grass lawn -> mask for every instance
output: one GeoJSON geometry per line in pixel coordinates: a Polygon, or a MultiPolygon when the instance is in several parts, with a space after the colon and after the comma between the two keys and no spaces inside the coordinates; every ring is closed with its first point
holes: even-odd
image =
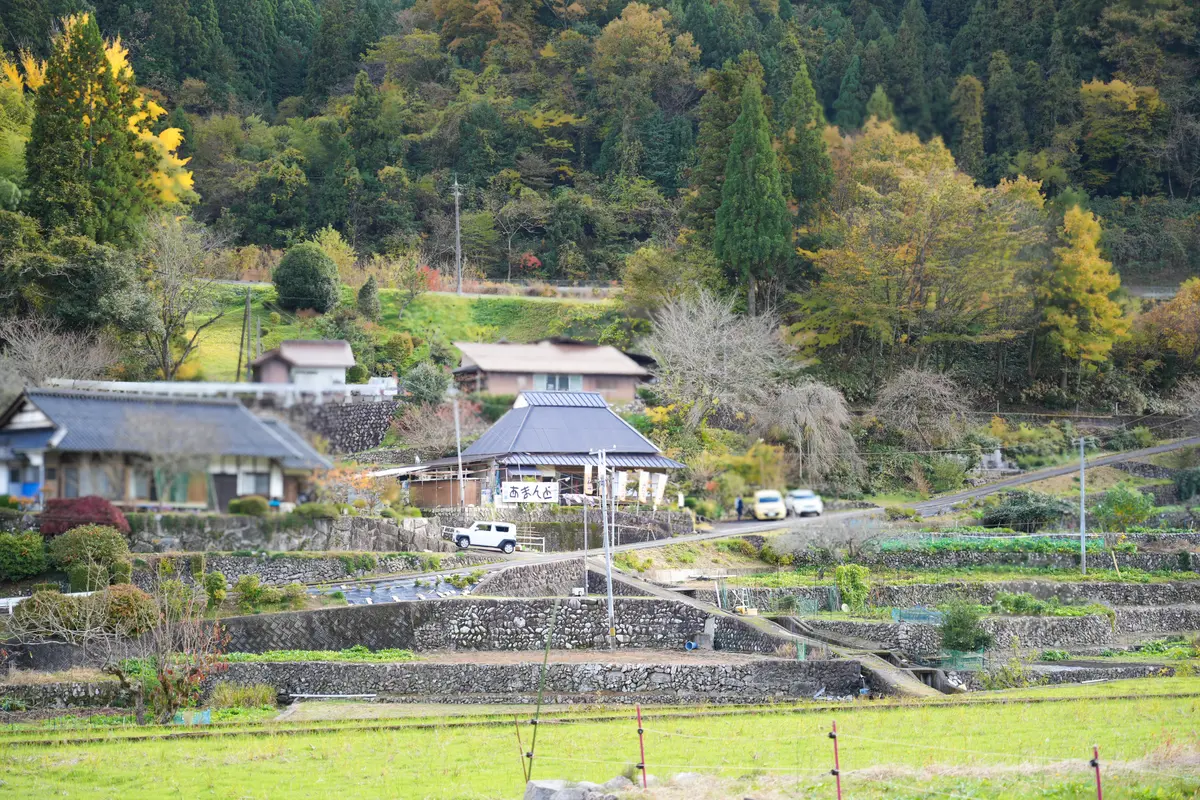
{"type": "MultiPolygon", "coordinates": [[[[616,563],[622,568],[642,572],[652,569],[756,568],[764,570],[770,568],[747,543],[736,537],[688,543],[668,544],[644,550],[618,553],[616,563]]],[[[770,543],[776,534],[767,534],[764,538],[770,543]]]]}
{"type": "MultiPolygon", "coordinates": [[[[399,315],[400,298],[396,290],[384,289],[380,291],[382,314],[379,324],[384,334],[404,331],[427,338],[435,334],[446,340],[493,341],[501,337],[514,341],[531,341],[551,335],[575,316],[587,319],[609,312],[615,305],[609,301],[574,301],[551,298],[498,297],[466,298],[440,294],[425,294],[415,300],[399,315]]],[[[313,320],[303,321],[284,311],[279,325],[271,325],[269,318],[276,295],[274,288],[269,286],[229,286],[223,288],[225,315],[203,333],[197,350],[184,371],[184,377],[200,376],[207,380],[226,381],[235,379],[246,289],[251,289],[251,317],[262,324],[264,350],[276,346],[281,340],[314,338],[318,335],[313,320]]],[[[353,292],[347,287],[342,288],[343,302],[353,302],[353,292]]]]}
{"type": "MultiPolygon", "coordinates": [[[[1153,696],[1119,699],[1107,696],[1140,692],[1129,683],[996,694],[1008,703],[951,702],[865,705],[786,712],[763,709],[687,719],[679,709],[649,709],[645,716],[646,760],[653,775],[698,772],[708,777],[684,794],[670,788],[650,793],[650,797],[763,797],[832,797],[830,722],[838,721],[844,796],[852,798],[935,798],[945,792],[964,797],[1086,798],[1096,796],[1087,762],[1093,744],[1099,744],[1109,798],[1191,798],[1200,786],[1196,765],[1200,698],[1153,696]],[[1020,696],[1089,698],[1062,702],[1026,702],[1020,696]]],[[[123,742],[61,743],[54,746],[7,744],[0,753],[5,796],[16,798],[204,797],[231,798],[385,797],[390,798],[518,798],[524,788],[513,725],[410,725],[386,729],[123,742]]],[[[605,781],[639,760],[634,710],[623,708],[624,719],[543,725],[539,730],[535,777],[605,781]]],[[[1163,692],[1200,693],[1200,679],[1180,678],[1154,681],[1163,692]]],[[[524,725],[524,746],[528,750],[531,727],[524,725]]]]}

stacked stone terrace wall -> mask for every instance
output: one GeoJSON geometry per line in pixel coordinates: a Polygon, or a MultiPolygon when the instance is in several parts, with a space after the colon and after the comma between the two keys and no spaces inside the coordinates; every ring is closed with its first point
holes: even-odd
{"type": "Polygon", "coordinates": [[[389,519],[345,516],[332,519],[299,520],[293,515],[268,515],[263,517],[207,514],[145,514],[129,514],[131,529],[131,548],[136,552],[185,551],[189,552],[250,550],[279,552],[300,551],[450,552],[456,549],[452,542],[442,539],[438,520],[422,518],[389,519]]]}
{"type": "MultiPolygon", "coordinates": [[[[546,674],[545,693],[549,702],[766,702],[811,696],[823,687],[830,696],[854,694],[862,683],[862,671],[855,660],[809,661],[764,660],[747,664],[715,665],[702,664],[550,663],[546,674]]],[[[523,702],[535,699],[538,693],[541,664],[445,664],[423,663],[376,664],[310,663],[234,663],[218,680],[245,684],[264,683],[273,686],[279,694],[377,694],[394,701],[466,703],[489,702],[523,702]]]]}
{"type": "MultiPolygon", "coordinates": [[[[231,618],[223,623],[230,636],[229,651],[256,652],[288,649],[339,650],[362,644],[371,649],[399,648],[417,651],[444,650],[536,650],[544,648],[554,599],[489,599],[472,597],[347,607],[231,618]]],[[[619,598],[614,605],[617,647],[681,649],[703,631],[710,614],[685,603],[653,599],[619,598]]],[[[605,599],[592,597],[561,599],[551,645],[557,649],[595,648],[607,645],[608,619],[605,599]]],[[[772,636],[739,619],[724,615],[710,615],[716,617],[714,647],[730,651],[772,654],[792,639],[784,634],[772,636]]]]}

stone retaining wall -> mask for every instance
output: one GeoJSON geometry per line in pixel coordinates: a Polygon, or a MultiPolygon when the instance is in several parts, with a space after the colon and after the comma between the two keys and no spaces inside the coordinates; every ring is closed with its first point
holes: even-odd
{"type": "MultiPolygon", "coordinates": [[[[230,637],[229,652],[258,652],[287,649],[338,650],[361,644],[371,649],[400,648],[418,651],[441,650],[538,650],[544,647],[554,601],[546,599],[485,599],[472,597],[345,607],[231,618],[222,621],[230,637]]],[[[792,640],[784,634],[772,636],[730,615],[712,615],[685,603],[664,600],[621,598],[614,605],[617,646],[680,649],[703,630],[707,619],[715,617],[714,647],[725,650],[770,654],[792,640]]],[[[571,598],[561,601],[551,644],[556,649],[605,647],[609,624],[604,598],[571,598]]]]}
{"type": "MultiPolygon", "coordinates": [[[[1096,680],[1113,680],[1139,678],[1157,676],[1166,678],[1175,674],[1174,666],[1167,665],[1141,664],[1119,664],[1082,667],[1072,667],[1038,664],[1029,668],[1044,684],[1081,683],[1096,680]]],[[[970,691],[978,691],[984,688],[979,672],[969,671],[946,671],[946,675],[949,680],[970,691]]]]}
{"type": "MultiPolygon", "coordinates": [[[[738,665],[703,664],[551,663],[546,670],[545,694],[549,702],[724,702],[757,703],[809,697],[824,687],[829,696],[856,694],[864,679],[857,660],[805,661],[768,660],[738,665]]],[[[233,663],[218,679],[223,682],[270,684],[280,694],[379,694],[392,701],[469,703],[490,702],[523,702],[537,697],[541,663],[501,664],[460,664],[408,663],[386,664],[310,663],[233,663]]]]}
{"type": "Polygon", "coordinates": [[[311,403],[297,404],[285,409],[275,408],[275,413],[281,415],[294,427],[298,427],[324,438],[332,453],[352,453],[377,447],[381,444],[389,428],[398,404],[398,400],[378,397],[370,398],[355,398],[348,396],[342,401],[326,401],[319,404],[311,403]]]}
{"type": "Polygon", "coordinates": [[[332,519],[299,520],[295,515],[269,515],[261,517],[207,514],[145,514],[128,514],[131,527],[131,549],[136,552],[199,551],[301,551],[450,552],[456,550],[452,542],[442,539],[438,520],[422,518],[389,519],[345,516],[332,519]]]}
{"type": "MultiPolygon", "coordinates": [[[[434,570],[433,565],[418,554],[408,553],[379,554],[376,558],[376,567],[370,570],[352,569],[350,565],[357,554],[334,554],[320,556],[311,555],[281,556],[245,556],[198,554],[166,554],[135,559],[132,582],[145,590],[154,584],[158,560],[163,559],[171,560],[175,577],[190,581],[193,568],[193,560],[198,555],[204,558],[204,572],[222,572],[230,585],[244,575],[257,574],[262,585],[282,585],[294,582],[309,584],[358,580],[370,576],[434,570]]],[[[436,569],[468,568],[494,561],[495,557],[480,553],[464,551],[440,556],[436,569]]]]}
{"type": "MultiPolygon", "coordinates": [[[[1014,637],[1022,648],[1073,647],[1096,647],[1113,644],[1115,632],[1109,618],[1102,616],[1081,617],[988,617],[981,621],[982,627],[993,636],[995,651],[1010,650],[1014,637]]],[[[940,650],[940,634],[937,626],[923,623],[899,623],[806,618],[805,622],[816,630],[877,642],[889,648],[900,650],[912,656],[934,655],[940,650]]]]}
{"type": "MultiPolygon", "coordinates": [[[[546,538],[546,552],[559,552],[577,550],[585,548],[584,536],[583,511],[582,507],[544,506],[527,509],[511,509],[499,510],[485,506],[466,509],[435,509],[426,512],[426,516],[437,521],[441,525],[452,527],[466,527],[476,520],[500,520],[517,524],[521,531],[546,538]]],[[[639,511],[618,511],[616,515],[617,532],[614,539],[616,545],[668,539],[674,536],[694,533],[694,519],[690,512],[663,510],[655,511],[649,508],[639,511]]],[[[598,510],[589,508],[589,523],[587,527],[587,547],[598,550],[602,545],[602,532],[598,510]]]]}
{"type": "MultiPolygon", "coordinates": [[[[516,566],[493,572],[481,579],[471,593],[476,596],[521,597],[568,597],[572,589],[581,586],[582,561],[575,559],[558,561],[516,566]]],[[[614,571],[613,580],[613,594],[620,596],[646,596],[645,592],[623,580],[614,571]]],[[[588,593],[607,593],[606,574],[588,568],[588,593]]]]}
{"type": "MultiPolygon", "coordinates": [[[[901,608],[934,607],[959,598],[982,604],[992,604],[999,593],[1027,593],[1045,601],[1056,597],[1065,604],[1082,604],[1096,602],[1111,606],[1160,606],[1184,604],[1200,604],[1200,581],[1180,581],[1156,583],[1065,582],[1027,580],[980,583],[961,581],[950,581],[938,584],[873,584],[867,601],[870,606],[901,608]]],[[[816,610],[836,610],[839,604],[837,589],[831,585],[783,588],[726,586],[725,594],[730,605],[747,605],[764,610],[778,609],[784,597],[796,597],[801,611],[815,604],[816,610]]],[[[691,595],[701,601],[717,604],[717,591],[702,588],[691,595]]]]}
{"type": "Polygon", "coordinates": [[[96,682],[62,682],[28,685],[0,684],[0,701],[13,701],[23,704],[27,709],[127,706],[130,700],[128,693],[122,690],[117,681],[98,681],[96,682]]]}
{"type": "Polygon", "coordinates": [[[1148,633],[1191,632],[1200,631],[1200,606],[1192,605],[1170,606],[1130,607],[1116,609],[1116,621],[1118,630],[1124,633],[1148,633]]]}
{"type": "MultiPolygon", "coordinates": [[[[863,554],[856,557],[855,562],[869,566],[881,566],[893,569],[941,569],[967,567],[991,567],[1003,565],[1074,570],[1079,568],[1079,557],[1077,553],[1005,553],[970,551],[933,551],[913,549],[909,550],[892,550],[863,554]]],[[[1117,553],[1117,563],[1121,569],[1131,568],[1154,572],[1161,571],[1190,571],[1200,564],[1200,553],[1174,552],[1139,552],[1132,554],[1117,553]]],[[[831,566],[828,555],[807,550],[792,553],[795,566],[831,566]]],[[[1108,553],[1100,554],[1089,554],[1089,563],[1099,568],[1111,569],[1112,559],[1108,553]]]]}

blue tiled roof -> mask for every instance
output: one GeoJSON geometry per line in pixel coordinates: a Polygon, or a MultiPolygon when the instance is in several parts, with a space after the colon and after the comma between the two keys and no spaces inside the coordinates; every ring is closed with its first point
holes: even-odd
{"type": "Polygon", "coordinates": [[[66,452],[104,452],[149,453],[172,447],[188,452],[213,456],[271,457],[296,468],[328,467],[329,463],[305,444],[281,422],[265,423],[237,401],[37,389],[26,392],[28,399],[65,434],[54,449],[66,452]]]}
{"type": "MultiPolygon", "coordinates": [[[[598,456],[583,454],[538,454],[516,453],[497,459],[498,463],[509,465],[581,466],[598,466],[599,461],[598,456]]],[[[606,465],[621,469],[675,469],[684,468],[684,464],[660,455],[631,455],[611,454],[606,457],[606,465]]]]}

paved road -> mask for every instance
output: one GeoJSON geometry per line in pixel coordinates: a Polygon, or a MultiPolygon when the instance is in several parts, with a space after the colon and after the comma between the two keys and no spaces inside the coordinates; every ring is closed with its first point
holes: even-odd
{"type": "MultiPolygon", "coordinates": [[[[520,564],[549,563],[584,558],[585,550],[548,553],[517,553],[490,564],[426,573],[360,581],[349,581],[309,588],[310,594],[329,594],[340,590],[352,605],[435,599],[471,593],[470,589],[460,590],[445,581],[448,577],[459,575],[467,575],[478,570],[490,572],[520,564]]],[[[717,524],[713,530],[665,539],[620,545],[613,548],[614,552],[634,551],[670,545],[724,538],[731,536],[798,528],[830,520],[839,520],[869,515],[877,510],[867,509],[843,512],[832,512],[822,517],[792,518],[782,522],[734,522],[717,524]]],[[[602,551],[596,547],[586,551],[587,556],[599,556],[602,551]]]]}
{"type": "MultiPolygon", "coordinates": [[[[1078,462],[1070,464],[1038,470],[958,493],[938,497],[913,505],[914,509],[924,516],[931,516],[948,511],[953,506],[962,502],[982,497],[1014,487],[1050,478],[1079,472],[1078,462]]],[[[1085,469],[1097,467],[1171,451],[1185,447],[1200,445],[1200,436],[1186,438],[1144,449],[1122,452],[1088,459],[1085,463],[1085,469]]]]}

